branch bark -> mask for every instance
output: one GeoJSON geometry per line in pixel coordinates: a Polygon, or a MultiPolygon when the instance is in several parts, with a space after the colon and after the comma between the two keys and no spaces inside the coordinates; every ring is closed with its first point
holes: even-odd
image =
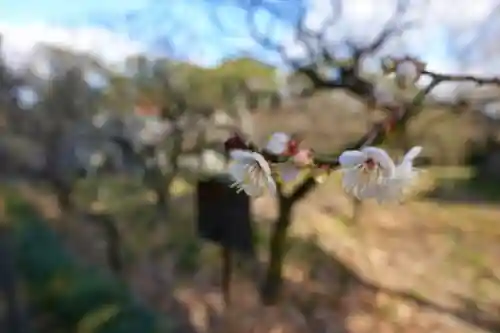
{"type": "MultiPolygon", "coordinates": [[[[341,0],[332,2],[336,4],[335,15],[323,25],[319,32],[312,32],[306,27],[305,20],[307,13],[305,9],[295,28],[295,41],[299,43],[306,49],[307,59],[297,60],[288,56],[286,47],[272,40],[269,32],[261,33],[254,24],[255,13],[259,9],[264,9],[273,15],[273,9],[266,6],[265,0],[250,0],[247,10],[247,21],[252,37],[262,46],[279,54],[283,62],[299,73],[307,77],[312,85],[311,94],[323,90],[343,89],[371,106],[376,105],[375,84],[361,77],[361,65],[363,60],[379,51],[390,38],[401,34],[406,30],[414,26],[414,22],[398,23],[408,9],[410,1],[399,0],[392,16],[375,39],[369,45],[361,46],[349,42],[345,43],[351,50],[352,56],[349,62],[338,61],[325,40],[327,29],[334,25],[342,14],[341,0]],[[319,67],[326,62],[338,70],[338,77],[332,78],[324,75],[319,67]]],[[[500,84],[499,78],[481,78],[465,75],[448,75],[424,70],[421,74],[431,78],[431,82],[417,93],[411,102],[396,109],[388,105],[381,107],[389,113],[385,120],[373,126],[369,132],[358,141],[348,144],[339,151],[329,157],[314,157],[315,167],[325,167],[331,170],[338,168],[339,164],[337,159],[342,151],[377,145],[383,142],[389,132],[405,128],[406,123],[420,112],[427,95],[439,84],[446,81],[470,81],[479,84],[500,84]]],[[[311,173],[287,197],[280,192],[278,197],[279,207],[279,215],[275,223],[270,242],[270,260],[262,291],[262,299],[267,304],[273,304],[277,302],[282,279],[281,275],[288,229],[291,224],[293,206],[312,191],[317,185],[314,177],[311,173]]],[[[281,163],[283,158],[257,149],[271,163],[281,163]]],[[[248,149],[256,150],[253,144],[249,144],[248,149]]]]}
{"type": "Polygon", "coordinates": [[[118,277],[124,277],[125,262],[123,256],[123,250],[122,239],[114,218],[107,214],[87,214],[86,219],[91,222],[95,223],[103,232],[106,239],[106,255],[107,263],[111,271],[118,277]]]}

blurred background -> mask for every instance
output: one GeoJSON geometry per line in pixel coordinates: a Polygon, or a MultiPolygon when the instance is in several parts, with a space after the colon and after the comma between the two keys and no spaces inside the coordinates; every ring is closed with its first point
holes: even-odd
{"type": "Polygon", "coordinates": [[[495,81],[477,86],[475,78],[500,76],[500,2],[496,0],[427,1],[423,0],[191,0],[67,3],[55,0],[17,2],[0,0],[0,176],[2,180],[0,214],[0,332],[98,333],[164,333],[421,332],[500,332],[500,88],[495,81]],[[387,114],[387,105],[416,106],[420,111],[381,145],[397,157],[414,144],[425,147],[417,163],[423,171],[413,194],[402,205],[356,201],[342,192],[339,172],[333,172],[323,184],[314,184],[309,174],[281,189],[277,199],[269,196],[252,200],[253,239],[256,258],[241,257],[234,266],[229,307],[224,305],[220,251],[216,245],[199,239],[196,228],[196,182],[224,173],[223,141],[235,130],[262,147],[271,133],[278,131],[303,136],[305,145],[324,155],[338,156],[345,145],[358,140],[387,114]],[[427,72],[462,76],[450,77],[417,102],[413,97],[430,83],[431,74],[402,87],[380,65],[383,59],[410,55],[426,64],[427,72]],[[268,290],[260,285],[273,277],[279,276],[271,300],[263,301],[268,290]],[[281,267],[267,264],[273,255],[281,267]],[[367,90],[353,89],[360,81],[367,90]],[[280,237],[278,224],[286,225],[280,237]]]}

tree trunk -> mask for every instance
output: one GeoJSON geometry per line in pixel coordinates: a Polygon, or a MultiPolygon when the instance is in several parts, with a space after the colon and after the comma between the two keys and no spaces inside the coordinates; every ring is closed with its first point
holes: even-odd
{"type": "Polygon", "coordinates": [[[124,263],[123,259],[122,252],[121,238],[117,229],[114,222],[111,219],[107,221],[105,228],[107,235],[107,250],[106,252],[108,264],[113,273],[120,277],[124,273],[124,263]]]}
{"type": "Polygon", "coordinates": [[[176,168],[172,174],[159,178],[161,179],[159,184],[155,184],[153,189],[155,193],[156,197],[156,204],[157,210],[161,217],[166,218],[170,218],[171,188],[173,183],[178,171],[176,168]]]}
{"type": "Polygon", "coordinates": [[[156,206],[159,213],[164,216],[168,216],[169,209],[170,195],[169,190],[166,186],[165,188],[159,188],[155,189],[156,201],[156,206]]]}
{"type": "Polygon", "coordinates": [[[273,305],[277,303],[280,297],[282,284],[282,275],[283,263],[285,255],[288,228],[291,223],[293,202],[290,199],[280,196],[279,203],[279,214],[276,222],[274,228],[270,242],[270,257],[265,280],[261,290],[261,296],[262,302],[266,305],[273,305]]]}
{"type": "Polygon", "coordinates": [[[110,215],[106,214],[93,214],[89,216],[90,220],[98,225],[98,227],[102,229],[105,237],[106,243],[106,259],[108,266],[113,273],[118,276],[123,276],[125,266],[122,253],[122,242],[120,234],[115,221],[110,215]]]}
{"type": "Polygon", "coordinates": [[[222,247],[221,250],[222,265],[221,270],[221,283],[223,295],[224,303],[226,307],[230,306],[231,300],[231,282],[233,267],[233,258],[231,249],[226,247],[222,247]]]}
{"type": "Polygon", "coordinates": [[[58,202],[59,207],[62,212],[66,211],[71,210],[72,206],[71,197],[71,190],[65,186],[56,186],[56,194],[58,202]]]}

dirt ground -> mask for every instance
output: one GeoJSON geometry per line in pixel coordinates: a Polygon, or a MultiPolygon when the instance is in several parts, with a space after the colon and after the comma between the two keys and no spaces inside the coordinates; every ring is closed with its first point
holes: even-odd
{"type": "MultiPolygon", "coordinates": [[[[371,202],[364,202],[353,221],[354,203],[342,193],[334,175],[295,208],[285,275],[286,281],[283,299],[279,306],[263,307],[259,302],[255,278],[247,274],[238,274],[232,285],[232,303],[229,309],[224,308],[219,287],[219,272],[215,249],[209,245],[203,245],[201,265],[189,274],[179,274],[175,267],[175,253],[154,257],[137,251],[126,272],[131,286],[140,298],[161,312],[176,313],[179,320],[179,332],[245,333],[342,332],[500,332],[500,217],[500,205],[471,192],[448,186],[438,191],[439,196],[430,193],[436,191],[442,174],[449,175],[451,171],[430,172],[425,176],[418,196],[401,205],[380,206],[371,202]],[[350,284],[347,290],[338,290],[339,265],[349,267],[362,282],[350,284]]],[[[71,231],[66,233],[68,246],[82,261],[105,266],[102,235],[92,225],[73,215],[70,225],[71,231]]],[[[44,215],[55,221],[54,228],[61,228],[61,222],[68,222],[68,217],[62,219],[52,198],[28,187],[22,187],[23,195],[34,203],[44,215]]],[[[261,230],[268,230],[276,212],[273,198],[259,198],[254,204],[256,218],[261,230]]],[[[184,230],[176,229],[186,239],[195,237],[183,224],[184,230]]],[[[124,224],[124,228],[139,237],[131,225],[124,224]]]]}

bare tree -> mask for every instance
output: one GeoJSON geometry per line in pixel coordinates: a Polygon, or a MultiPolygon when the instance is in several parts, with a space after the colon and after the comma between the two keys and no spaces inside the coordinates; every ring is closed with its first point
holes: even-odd
{"type": "MultiPolygon", "coordinates": [[[[180,171],[179,164],[179,158],[183,151],[183,145],[185,134],[190,128],[191,123],[189,117],[191,113],[195,113],[188,105],[184,92],[176,88],[172,81],[172,74],[168,70],[168,64],[163,60],[152,61],[142,57],[137,60],[136,72],[133,79],[134,89],[139,100],[143,99],[147,101],[144,107],[153,111],[153,119],[143,119],[138,126],[130,126],[125,130],[129,134],[127,138],[122,138],[121,144],[125,152],[129,155],[140,159],[144,168],[144,185],[155,193],[158,210],[166,214],[169,210],[171,186],[180,171]]],[[[139,103],[138,108],[143,107],[139,103]]]]}
{"type": "MultiPolygon", "coordinates": [[[[22,81],[8,66],[3,56],[0,56],[0,116],[2,119],[2,128],[9,131],[19,127],[18,121],[19,117],[18,90],[22,85],[22,81]]],[[[0,51],[3,51],[2,35],[0,33],[0,51]]]]}
{"type": "MultiPolygon", "coordinates": [[[[500,80],[496,78],[481,78],[465,75],[448,75],[422,70],[420,74],[430,78],[430,82],[417,93],[409,103],[400,103],[396,106],[388,104],[378,105],[375,84],[362,77],[362,62],[368,57],[375,55],[392,37],[400,35],[404,30],[412,26],[412,22],[399,22],[409,7],[409,1],[398,1],[394,13],[374,40],[366,45],[359,45],[349,41],[345,43],[351,51],[350,61],[339,61],[325,34],[340,19],[342,12],[342,0],[332,1],[335,14],[325,22],[319,31],[311,31],[305,24],[307,10],[302,14],[295,27],[295,41],[303,46],[307,54],[307,59],[295,59],[290,57],[285,46],[272,40],[267,34],[257,30],[255,23],[255,16],[258,10],[265,10],[270,13],[276,12],[272,1],[251,0],[245,2],[244,7],[247,12],[247,20],[253,37],[259,44],[280,54],[283,61],[297,72],[308,78],[312,86],[311,93],[323,90],[332,90],[341,89],[364,101],[371,107],[376,106],[386,111],[388,115],[384,121],[375,124],[366,135],[357,141],[347,145],[339,152],[332,153],[330,158],[316,158],[315,163],[320,166],[325,165],[332,170],[338,167],[337,157],[341,151],[383,143],[387,133],[404,128],[408,121],[419,113],[427,95],[443,81],[469,81],[479,84],[500,84],[500,80]],[[338,73],[336,79],[324,74],[325,63],[331,68],[336,68],[338,73]]],[[[270,258],[262,291],[263,301],[267,304],[273,304],[278,301],[282,282],[282,271],[288,232],[292,219],[292,211],[295,205],[317,186],[314,175],[307,176],[290,194],[284,194],[280,189],[278,197],[279,214],[275,222],[269,246],[270,258]]],[[[276,162],[277,156],[267,156],[276,162]]]]}
{"type": "Polygon", "coordinates": [[[96,109],[96,100],[92,95],[92,91],[84,79],[82,70],[77,67],[73,67],[55,74],[43,92],[38,111],[43,113],[43,117],[37,118],[41,121],[40,126],[43,130],[43,138],[38,139],[43,142],[46,153],[46,166],[44,175],[52,185],[58,197],[62,209],[71,208],[70,197],[74,184],[79,177],[82,170],[81,160],[79,156],[79,149],[81,145],[85,146],[86,141],[82,141],[80,125],[89,121],[91,113],[96,109]]]}

